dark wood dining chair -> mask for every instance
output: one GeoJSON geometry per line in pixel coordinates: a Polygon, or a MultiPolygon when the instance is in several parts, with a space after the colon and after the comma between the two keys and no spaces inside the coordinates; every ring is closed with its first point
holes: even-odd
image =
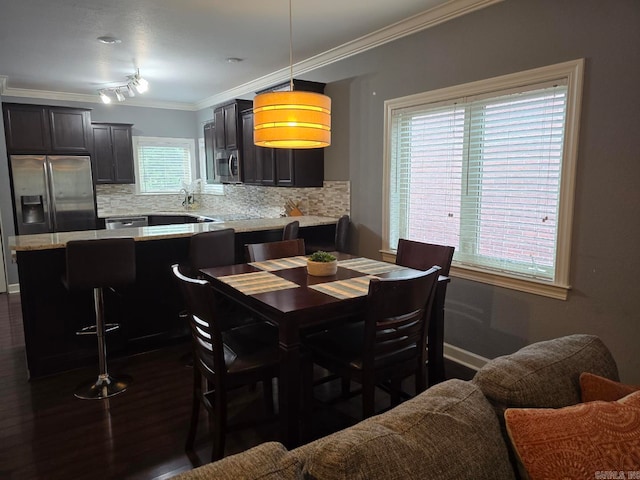
{"type": "Polygon", "coordinates": [[[437,265],[441,267],[440,275],[448,276],[455,250],[455,247],[415,241],[401,238],[398,243],[396,258],[396,264],[420,270],[428,270],[432,265],[437,265]]]}
{"type": "Polygon", "coordinates": [[[246,245],[246,256],[249,262],[254,262],[293,256],[305,255],[305,244],[303,239],[297,239],[293,240],[279,241],[265,243],[249,244],[246,245]]]}
{"type": "Polygon", "coordinates": [[[239,327],[223,332],[219,327],[220,316],[211,286],[208,281],[187,277],[181,273],[178,265],[172,265],[173,273],[179,282],[181,291],[187,305],[188,319],[191,335],[194,360],[193,371],[193,394],[191,418],[186,444],[186,450],[192,453],[197,429],[200,407],[204,406],[210,416],[210,427],[213,444],[211,461],[224,457],[225,437],[228,429],[227,414],[227,392],[232,389],[244,386],[252,386],[262,381],[267,412],[273,413],[273,392],[272,379],[278,377],[279,367],[278,334],[277,329],[264,322],[239,327]]]}
{"type": "Polygon", "coordinates": [[[333,243],[326,243],[306,242],[306,253],[309,254],[319,251],[337,251],[345,253],[349,253],[349,237],[350,219],[349,215],[342,215],[336,223],[335,237],[333,243]]]}
{"type": "MultiPolygon", "coordinates": [[[[202,278],[200,269],[212,267],[231,265],[235,263],[235,231],[231,228],[198,233],[190,237],[188,259],[187,265],[181,265],[180,270],[187,276],[194,278],[202,278]]],[[[243,325],[259,321],[245,309],[223,297],[217,296],[216,300],[219,308],[223,314],[220,321],[220,329],[225,330],[243,325]]]]}
{"type": "MultiPolygon", "coordinates": [[[[420,270],[426,270],[433,265],[437,265],[441,267],[440,275],[449,276],[453,256],[455,251],[455,247],[428,243],[399,238],[396,259],[396,264],[420,270]]],[[[444,304],[449,281],[439,282],[436,292],[436,297],[434,301],[434,310],[428,332],[430,351],[428,351],[428,382],[430,386],[445,380],[444,355],[444,304]]]]}
{"type": "MultiPolygon", "coordinates": [[[[408,278],[398,279],[382,279],[374,278],[370,281],[363,321],[347,324],[304,337],[304,344],[311,353],[312,362],[344,378],[362,384],[363,418],[374,415],[375,386],[389,381],[396,386],[403,378],[415,376],[416,394],[426,390],[426,334],[440,268],[435,266],[427,271],[408,278]]],[[[305,411],[309,409],[313,378],[311,369],[306,361],[304,378],[305,384],[305,411]]]]}
{"type": "Polygon", "coordinates": [[[293,240],[298,238],[299,228],[299,221],[292,221],[285,225],[283,231],[282,240],[293,240]]]}

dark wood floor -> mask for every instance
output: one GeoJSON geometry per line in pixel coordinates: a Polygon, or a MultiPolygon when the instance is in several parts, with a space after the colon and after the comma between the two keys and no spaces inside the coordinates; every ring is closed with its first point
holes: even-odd
{"type": "MultiPolygon", "coordinates": [[[[210,451],[205,422],[202,417],[196,458],[191,458],[183,451],[189,417],[192,370],[184,363],[189,347],[187,343],[123,359],[117,359],[109,362],[109,371],[114,374],[121,372],[131,375],[135,381],[125,393],[105,401],[88,401],[75,398],[73,392],[78,383],[95,377],[97,369],[95,365],[46,378],[28,381],[27,374],[19,295],[0,294],[0,479],[165,479],[208,460],[210,451]]],[[[356,423],[360,406],[359,397],[329,408],[322,408],[314,417],[314,437],[319,437],[356,423]]],[[[231,432],[227,437],[226,455],[242,451],[267,440],[276,440],[277,424],[272,419],[255,427],[231,432]]],[[[238,391],[232,400],[231,419],[245,420],[259,415],[262,408],[261,393],[259,388],[253,392],[249,390],[238,391]]],[[[447,363],[447,377],[470,378],[472,372],[447,363]]],[[[338,392],[338,386],[328,384],[315,394],[327,398],[338,392]]],[[[388,401],[379,394],[381,405],[388,401]]]]}

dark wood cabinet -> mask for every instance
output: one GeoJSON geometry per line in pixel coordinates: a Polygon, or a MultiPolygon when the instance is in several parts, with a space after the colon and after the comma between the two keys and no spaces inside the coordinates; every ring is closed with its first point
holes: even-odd
{"type": "Polygon", "coordinates": [[[95,181],[99,184],[130,184],[135,183],[134,165],[131,130],[132,124],[97,123],[92,123],[93,139],[93,149],[92,156],[95,181]]]}
{"type": "Polygon", "coordinates": [[[236,100],[232,102],[224,105],[218,106],[214,108],[215,140],[215,150],[228,150],[239,149],[242,144],[241,112],[252,107],[252,101],[246,100],[236,100]]]}
{"type": "Polygon", "coordinates": [[[278,149],[261,147],[253,145],[253,112],[250,110],[242,113],[243,143],[243,182],[247,184],[288,187],[322,187],[324,178],[324,149],[278,149]]]}
{"type": "Polygon", "coordinates": [[[3,110],[8,154],[51,154],[55,155],[74,154],[89,154],[91,150],[91,130],[90,109],[84,109],[50,106],[4,103],[3,110]]]}
{"type": "Polygon", "coordinates": [[[209,122],[204,125],[204,134],[205,156],[205,165],[206,169],[205,174],[205,181],[209,184],[218,183],[215,166],[214,156],[215,150],[215,133],[216,131],[214,122],[209,122]]]}
{"type": "MultiPolygon", "coordinates": [[[[246,183],[270,186],[291,187],[323,187],[324,173],[324,149],[281,149],[258,147],[253,144],[253,111],[245,111],[242,116],[243,128],[245,132],[243,137],[244,149],[245,169],[251,172],[242,180],[246,183]]],[[[294,79],[294,90],[318,92],[323,94],[325,84],[321,83],[294,79]]],[[[256,93],[261,93],[277,91],[289,91],[291,82],[287,82],[256,93]]]]}

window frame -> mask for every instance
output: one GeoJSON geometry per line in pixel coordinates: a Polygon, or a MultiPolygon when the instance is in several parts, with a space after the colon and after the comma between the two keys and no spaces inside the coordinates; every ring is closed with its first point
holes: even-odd
{"type": "Polygon", "coordinates": [[[158,146],[167,145],[183,146],[188,148],[190,152],[190,159],[189,163],[191,182],[195,181],[197,163],[196,158],[196,153],[195,140],[191,138],[157,137],[133,136],[132,141],[136,178],[136,194],[143,195],[161,195],[180,194],[179,190],[174,192],[172,191],[160,191],[150,192],[142,191],[142,178],[140,170],[140,164],[138,150],[140,143],[147,145],[153,145],[154,143],[158,146]]]}
{"type": "Polygon", "coordinates": [[[563,148],[559,195],[555,275],[552,281],[523,277],[461,264],[454,260],[451,269],[452,276],[558,299],[566,300],[570,288],[570,260],[577,160],[584,66],[584,58],[492,78],[388,100],[384,104],[383,176],[382,183],[383,198],[382,211],[382,245],[381,252],[386,259],[393,259],[397,250],[390,247],[390,207],[392,118],[394,110],[426,104],[436,104],[463,97],[478,96],[539,83],[563,80],[567,85],[567,102],[565,122],[565,135],[563,148]]]}

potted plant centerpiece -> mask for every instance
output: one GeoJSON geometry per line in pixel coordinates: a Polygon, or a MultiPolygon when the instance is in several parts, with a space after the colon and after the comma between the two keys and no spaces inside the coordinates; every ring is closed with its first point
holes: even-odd
{"type": "Polygon", "coordinates": [[[321,251],[316,251],[307,259],[307,270],[309,275],[316,276],[328,276],[335,275],[337,271],[337,260],[335,256],[327,252],[321,251]]]}

